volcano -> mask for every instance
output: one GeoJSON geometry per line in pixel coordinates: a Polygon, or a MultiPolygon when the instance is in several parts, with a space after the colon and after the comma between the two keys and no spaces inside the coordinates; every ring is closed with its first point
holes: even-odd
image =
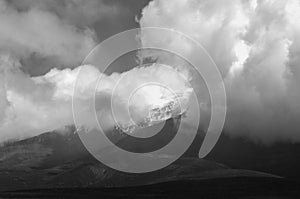
{"type": "MultiPolygon", "coordinates": [[[[59,190],[53,197],[57,197],[61,196],[68,197],[83,196],[78,193],[102,195],[108,194],[113,197],[122,196],[128,196],[129,193],[136,193],[135,197],[141,197],[146,196],[145,192],[159,196],[171,195],[176,196],[177,191],[182,189],[210,196],[214,198],[223,197],[214,194],[217,193],[209,186],[217,186],[216,189],[220,189],[220,192],[231,194],[236,193],[249,194],[249,186],[254,190],[251,194],[271,193],[261,187],[267,185],[276,187],[280,186],[281,193],[293,196],[298,194],[296,185],[279,176],[251,170],[239,169],[233,169],[223,164],[212,161],[197,158],[192,156],[193,146],[179,159],[167,167],[158,171],[154,172],[139,174],[132,174],[120,172],[109,168],[96,160],[90,155],[81,142],[77,133],[74,133],[75,128],[70,127],[69,132],[63,134],[57,131],[49,132],[24,140],[4,144],[1,146],[0,159],[0,188],[2,192],[1,197],[11,197],[24,196],[29,193],[28,197],[38,197],[39,193],[47,194],[48,190],[59,190]],[[241,192],[236,192],[237,188],[241,192]],[[22,190],[32,190],[23,192],[22,190]]],[[[126,136],[118,141],[121,146],[126,147],[126,136]]]]}

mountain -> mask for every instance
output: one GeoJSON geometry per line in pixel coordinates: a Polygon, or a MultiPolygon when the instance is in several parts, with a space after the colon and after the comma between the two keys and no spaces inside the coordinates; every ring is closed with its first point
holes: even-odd
{"type": "Polygon", "coordinates": [[[260,143],[256,143],[246,138],[240,137],[231,137],[226,135],[228,134],[223,133],[220,138],[217,144],[206,158],[208,160],[214,161],[221,162],[233,168],[241,168],[260,171],[282,176],[291,179],[298,180],[300,177],[300,144],[296,143],[291,143],[281,142],[275,143],[271,145],[267,145],[260,143]]]}
{"type": "MultiPolygon", "coordinates": [[[[71,129],[71,132],[63,134],[56,132],[48,132],[35,137],[7,144],[1,147],[0,158],[0,186],[2,190],[11,189],[31,188],[35,187],[74,186],[85,186],[98,184],[102,186],[121,186],[124,184],[128,185],[128,182],[132,181],[131,184],[145,184],[184,176],[189,174],[196,176],[200,174],[207,176],[205,172],[209,171],[222,170],[223,173],[228,171],[228,175],[232,175],[231,174],[228,167],[214,162],[199,159],[191,157],[184,157],[168,167],[160,171],[148,174],[135,175],[122,173],[106,167],[93,158],[87,151],[81,142],[78,134],[72,132],[75,129],[71,129]]],[[[125,139],[121,139],[118,144],[124,148],[128,145],[132,145],[130,142],[126,144],[125,139]]],[[[134,150],[133,146],[131,149],[134,150]]]]}
{"type": "MultiPolygon", "coordinates": [[[[57,190],[56,194],[64,194],[69,193],[70,197],[81,196],[82,193],[93,196],[105,193],[109,196],[122,196],[136,193],[136,188],[140,191],[139,195],[135,195],[141,198],[146,197],[147,193],[163,197],[164,194],[176,196],[180,195],[179,190],[184,191],[191,191],[200,195],[205,193],[213,197],[217,190],[220,190],[219,197],[224,198],[221,192],[232,194],[235,192],[249,194],[249,187],[259,194],[266,192],[268,186],[277,187],[281,187],[281,194],[289,194],[293,196],[297,195],[298,185],[291,182],[278,176],[262,172],[237,168],[233,169],[223,164],[218,163],[211,159],[223,157],[214,153],[210,160],[198,159],[195,155],[199,147],[199,142],[195,147],[195,142],[181,158],[165,168],[155,172],[140,174],[131,174],[117,171],[107,167],[93,158],[84,147],[79,137],[74,128],[70,128],[69,132],[63,134],[55,131],[42,134],[38,136],[15,142],[7,143],[0,147],[0,191],[5,191],[0,197],[19,197],[18,194],[24,195],[28,194],[31,199],[34,195],[37,199],[43,193],[49,193],[54,194],[50,190],[57,190]],[[16,192],[13,190],[26,190],[16,192]],[[267,188],[262,190],[262,186],[267,188]]],[[[142,151],[149,146],[142,148],[128,147],[133,144],[127,141],[127,136],[116,139],[119,146],[132,150],[142,151]]],[[[117,137],[117,131],[115,131],[113,139],[117,137]]],[[[202,138],[202,136],[198,135],[196,141],[202,138]]],[[[168,137],[174,136],[171,132],[168,137]]],[[[152,139],[153,143],[157,142],[152,139]]],[[[53,195],[57,197],[60,195],[53,195]]]]}

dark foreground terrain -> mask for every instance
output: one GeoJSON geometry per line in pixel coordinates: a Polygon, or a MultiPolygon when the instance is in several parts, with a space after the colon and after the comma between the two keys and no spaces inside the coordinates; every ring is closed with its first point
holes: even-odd
{"type": "MultiPolygon", "coordinates": [[[[71,133],[63,134],[55,132],[50,132],[25,140],[7,143],[0,146],[0,198],[223,198],[257,198],[261,199],[296,198],[300,198],[300,187],[297,181],[297,157],[291,162],[286,161],[284,154],[296,155],[299,148],[284,151],[286,147],[280,147],[280,152],[274,154],[263,152],[267,150],[256,150],[257,157],[249,153],[255,146],[248,147],[248,145],[240,141],[235,143],[242,143],[238,145],[231,141],[222,138],[207,161],[196,157],[199,145],[192,145],[185,155],[167,167],[155,172],[140,174],[131,174],[119,172],[109,168],[94,159],[85,149],[77,135],[73,133],[73,129],[69,129],[71,133]],[[267,171],[271,168],[278,168],[274,175],[267,171]],[[229,153],[238,154],[238,156],[228,156],[229,153]],[[226,162],[227,166],[217,162],[226,162]],[[286,173],[290,175],[280,175],[286,173]],[[292,174],[296,175],[291,178],[292,174]],[[241,161],[244,159],[249,161],[241,161]]],[[[123,139],[120,144],[126,145],[123,139]]]]}
{"type": "Polygon", "coordinates": [[[44,189],[20,191],[4,192],[0,194],[0,198],[215,198],[221,198],[260,199],[299,198],[300,194],[299,185],[293,182],[278,178],[250,177],[235,177],[233,178],[207,179],[208,180],[184,180],[160,183],[151,185],[119,188],[72,188],[50,189],[44,189]]]}

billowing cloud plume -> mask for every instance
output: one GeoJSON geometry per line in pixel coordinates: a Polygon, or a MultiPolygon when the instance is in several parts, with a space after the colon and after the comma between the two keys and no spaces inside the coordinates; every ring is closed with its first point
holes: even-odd
{"type": "MultiPolygon", "coordinates": [[[[141,27],[160,27],[174,29],[184,33],[200,42],[209,53],[219,68],[224,79],[228,98],[228,110],[225,131],[231,135],[248,136],[256,140],[271,143],[275,141],[300,141],[300,91],[299,87],[300,83],[300,39],[300,2],[296,0],[284,1],[277,0],[249,1],[238,0],[230,1],[204,0],[199,1],[181,0],[155,0],[143,9],[140,21],[141,27]]],[[[141,42],[155,42],[170,48],[178,48],[191,56],[197,56],[197,54],[187,42],[171,35],[158,35],[144,34],[141,42]]],[[[153,53],[143,56],[152,56],[159,59],[167,59],[165,54],[153,53]]]]}
{"type": "Polygon", "coordinates": [[[112,16],[119,13],[119,6],[109,5],[103,1],[93,0],[84,1],[80,0],[69,0],[65,1],[55,0],[44,1],[36,0],[13,1],[0,0],[0,142],[10,139],[20,139],[42,133],[46,131],[57,129],[69,124],[73,124],[70,96],[78,69],[67,69],[63,70],[55,69],[48,72],[53,67],[64,68],[74,68],[78,66],[97,43],[96,35],[92,25],[101,19],[112,16]],[[42,74],[42,76],[30,77],[38,74],[42,74]]]}
{"type": "MultiPolygon", "coordinates": [[[[118,7],[109,6],[102,1],[57,1],[8,1],[0,0],[0,142],[10,139],[20,139],[63,127],[73,123],[72,106],[71,102],[74,84],[79,70],[85,70],[83,81],[79,83],[81,92],[76,97],[82,109],[90,114],[96,108],[98,117],[105,123],[104,129],[110,129],[116,125],[110,109],[112,93],[117,82],[124,81],[115,91],[116,106],[120,116],[118,120],[123,130],[130,129],[132,125],[143,124],[149,110],[167,109],[166,103],[177,104],[173,99],[173,93],[152,85],[135,91],[135,86],[151,81],[165,85],[182,97],[180,102],[184,110],[188,108],[188,100],[191,89],[189,72],[184,71],[184,63],[167,53],[148,51],[140,54],[141,58],[150,57],[159,60],[169,60],[178,70],[158,64],[133,69],[122,74],[114,73],[110,76],[102,74],[95,67],[88,65],[75,68],[95,45],[97,40],[91,25],[101,18],[115,13],[118,7]],[[24,72],[24,60],[33,57],[55,59],[51,67],[70,67],[62,70],[54,68],[45,74],[35,77],[24,72]],[[101,86],[97,89],[95,107],[86,104],[94,95],[93,85],[101,74],[103,78],[101,86]],[[132,106],[128,105],[135,122],[128,119],[124,105],[132,100],[132,106]],[[137,94],[132,98],[129,93],[137,94]]],[[[298,86],[300,82],[300,13],[300,4],[298,0],[282,1],[269,0],[255,1],[235,0],[231,1],[203,0],[154,0],[144,8],[139,22],[141,27],[155,26],[174,29],[182,32],[199,41],[209,53],[219,68],[224,79],[228,100],[228,109],[225,132],[237,136],[248,136],[253,139],[269,143],[276,141],[291,141],[296,142],[300,140],[300,90],[298,86]]],[[[152,35],[142,33],[141,45],[154,42],[171,49],[178,48],[188,56],[197,56],[191,45],[183,39],[166,35],[152,35]]],[[[90,115],[83,115],[78,119],[85,125],[92,127],[89,123],[90,115]]],[[[200,105],[207,103],[201,100],[200,105]]]]}
{"type": "Polygon", "coordinates": [[[90,65],[81,66],[72,70],[70,69],[59,70],[54,68],[48,73],[43,76],[33,77],[26,75],[17,68],[12,65],[19,65],[14,59],[2,58],[1,62],[1,66],[10,65],[10,70],[6,72],[5,91],[1,90],[2,97],[1,112],[4,113],[0,122],[0,141],[12,139],[20,139],[61,128],[65,126],[74,124],[72,109],[72,99],[74,87],[79,71],[81,71],[83,75],[77,83],[79,92],[75,97],[76,102],[80,104],[79,108],[80,116],[77,121],[79,125],[87,128],[95,128],[94,124],[90,122],[95,107],[100,120],[105,120],[102,127],[105,131],[112,129],[118,124],[122,130],[132,129],[133,125],[142,123],[148,117],[149,109],[157,108],[156,99],[159,107],[162,103],[176,102],[173,98],[171,91],[180,97],[180,110],[187,110],[189,94],[191,90],[188,77],[184,76],[178,71],[170,67],[156,64],[147,67],[135,68],[124,73],[114,73],[110,76],[100,73],[98,69],[90,65]],[[95,86],[100,76],[102,77],[101,81],[96,90],[96,99],[95,104],[85,103],[93,99],[95,92],[95,86]],[[168,93],[161,88],[153,89],[153,83],[158,85],[161,84],[172,90],[168,93]],[[113,99],[117,118],[113,118],[111,107],[111,99],[113,99]],[[132,111],[135,123],[133,123],[127,113],[129,107],[132,111]],[[136,88],[144,83],[149,84],[134,92],[136,88]]]}
{"type": "Polygon", "coordinates": [[[64,100],[60,96],[57,100],[53,100],[53,96],[56,90],[56,85],[49,82],[43,82],[39,83],[33,78],[25,74],[20,70],[18,61],[12,58],[2,56],[0,62],[1,70],[6,73],[1,74],[2,85],[3,89],[1,91],[1,109],[2,117],[0,121],[0,140],[4,141],[8,139],[20,139],[39,134],[41,129],[43,132],[51,130],[55,126],[59,128],[71,123],[72,122],[71,118],[72,114],[70,111],[71,106],[68,101],[64,100]]]}

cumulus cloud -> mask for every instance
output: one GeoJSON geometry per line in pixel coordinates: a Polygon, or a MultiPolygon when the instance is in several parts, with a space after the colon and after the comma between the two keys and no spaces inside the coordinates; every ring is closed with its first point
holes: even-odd
{"type": "Polygon", "coordinates": [[[71,70],[67,68],[74,68],[78,66],[97,43],[96,35],[92,25],[101,19],[112,16],[119,13],[119,7],[107,4],[103,1],[91,0],[87,1],[77,0],[68,0],[64,1],[56,0],[43,1],[37,0],[12,1],[0,0],[0,142],[9,139],[20,139],[42,133],[46,131],[53,130],[69,124],[73,124],[70,96],[78,69],[71,70]],[[38,59],[37,63],[46,62],[42,64],[29,65],[33,59],[38,59]],[[31,77],[32,74],[42,74],[41,76],[31,77]],[[68,69],[63,70],[55,69],[55,67],[68,69]],[[49,72],[50,68],[54,68],[49,72]]]}
{"type": "MultiPolygon", "coordinates": [[[[147,87],[142,88],[133,99],[133,103],[130,102],[132,94],[137,87],[144,83],[152,83],[161,84],[167,87],[181,97],[180,102],[183,111],[187,109],[190,89],[187,77],[182,76],[180,72],[170,67],[155,64],[147,67],[136,68],[121,74],[115,73],[110,76],[100,73],[98,69],[90,65],[86,65],[78,67],[72,70],[70,69],[59,70],[55,68],[43,76],[33,77],[26,75],[17,68],[12,70],[13,66],[9,66],[10,70],[6,72],[5,90],[0,93],[6,96],[0,96],[8,102],[1,104],[1,112],[4,113],[0,122],[0,140],[3,141],[11,139],[20,139],[57,129],[74,124],[72,109],[72,99],[74,87],[79,71],[84,75],[77,81],[78,91],[74,98],[78,105],[76,111],[80,112],[77,124],[87,129],[96,128],[95,124],[90,122],[94,116],[93,112],[95,107],[100,120],[104,119],[102,128],[105,130],[112,130],[118,123],[123,131],[134,126],[127,112],[128,105],[132,111],[136,123],[142,122],[148,116],[144,111],[152,108],[153,100],[166,100],[167,103],[171,100],[167,98],[162,98],[162,96],[170,96],[170,93],[166,94],[164,90],[147,87]],[[100,75],[102,79],[96,90],[96,99],[95,104],[90,104],[86,102],[94,98],[95,90],[95,86],[100,75]],[[116,118],[112,117],[111,103],[110,99],[114,99],[114,103],[116,118]],[[117,83],[121,81],[121,85],[117,83]]],[[[15,60],[2,58],[1,66],[17,64],[15,60]]]]}
{"type": "MultiPolygon", "coordinates": [[[[296,0],[286,1],[267,0],[259,1],[254,0],[250,1],[237,0],[229,1],[204,0],[200,1],[180,0],[171,1],[161,0],[155,0],[143,9],[140,21],[141,27],[161,27],[174,29],[182,32],[199,41],[206,49],[216,63],[224,79],[228,98],[228,110],[225,131],[231,135],[242,136],[248,136],[255,140],[270,143],[276,141],[300,141],[300,91],[298,87],[300,82],[300,72],[299,68],[300,46],[299,40],[300,30],[300,16],[298,10],[300,10],[300,2],[296,0]]],[[[144,34],[141,42],[155,42],[173,49],[178,48],[190,56],[197,56],[197,54],[187,42],[179,38],[175,38],[171,35],[158,35],[144,34]]],[[[167,54],[153,53],[144,56],[150,56],[160,59],[168,59],[167,54]]]]}
{"type": "MultiPolygon", "coordinates": [[[[142,59],[167,60],[175,69],[158,64],[133,69],[124,73],[102,74],[93,66],[88,65],[75,68],[95,45],[97,40],[91,25],[99,19],[117,13],[119,8],[107,4],[103,1],[82,1],[78,0],[62,1],[57,0],[47,1],[8,1],[0,0],[0,141],[24,138],[73,124],[72,105],[71,101],[75,80],[78,84],[80,92],[75,96],[80,108],[89,115],[82,114],[78,121],[92,129],[95,124],[89,123],[94,107],[106,130],[113,128],[116,124],[110,108],[111,99],[117,99],[115,103],[119,116],[117,120],[124,130],[137,123],[143,123],[149,109],[160,110],[159,104],[172,101],[172,92],[151,86],[135,91],[136,86],[152,81],[166,85],[178,95],[184,97],[180,99],[184,110],[188,109],[189,92],[191,91],[191,71],[186,71],[186,63],[167,53],[156,51],[144,51],[139,54],[142,59]],[[23,58],[31,60],[31,56],[56,59],[54,67],[68,66],[63,70],[54,68],[45,74],[33,78],[24,72],[23,58]],[[103,77],[101,86],[96,89],[96,105],[85,103],[91,100],[95,91],[93,87],[99,76],[103,77]],[[131,99],[133,103],[129,107],[134,118],[134,123],[128,118],[127,104],[131,99]],[[80,70],[85,71],[83,78],[78,82],[76,78],[80,70]],[[130,93],[136,93],[135,98],[131,98],[130,93]],[[124,82],[115,88],[119,80],[124,82]],[[115,98],[112,97],[115,89],[115,98]]],[[[270,0],[254,1],[235,0],[231,1],[203,0],[153,0],[143,10],[139,22],[141,27],[155,26],[174,29],[183,32],[201,43],[215,61],[224,79],[228,100],[228,111],[224,131],[234,136],[247,136],[266,143],[277,141],[289,141],[296,142],[300,140],[300,91],[298,87],[300,80],[300,46],[299,42],[300,24],[300,4],[298,0],[282,1],[270,0]]],[[[186,57],[198,55],[187,40],[169,35],[161,35],[149,34],[142,31],[141,44],[146,45],[154,42],[171,49],[180,49],[186,57]]],[[[206,97],[201,96],[200,106],[208,103],[206,97]]],[[[192,85],[194,89],[202,89],[201,85],[192,85]]]]}
{"type": "MultiPolygon", "coordinates": [[[[100,111],[99,118],[103,119],[112,113],[101,112],[103,107],[103,94],[105,93],[107,97],[109,106],[110,106],[110,98],[114,112],[115,120],[123,131],[132,132],[137,128],[151,125],[155,122],[163,121],[183,113],[188,109],[190,96],[193,91],[189,82],[189,76],[181,71],[169,66],[159,64],[155,64],[145,67],[134,68],[131,70],[120,74],[116,73],[110,76],[105,76],[104,81],[100,81],[97,90],[97,96],[99,99],[99,104],[96,99],[97,106],[100,111]],[[112,84],[108,84],[108,82],[115,82],[112,84]]],[[[115,123],[114,120],[108,123],[115,123]]],[[[113,118],[110,115],[109,118],[113,118]]]]}
{"type": "Polygon", "coordinates": [[[1,56],[1,69],[5,68],[5,75],[1,74],[3,90],[1,90],[2,99],[1,100],[2,104],[1,108],[2,118],[0,121],[0,140],[4,141],[8,139],[20,139],[39,134],[38,130],[44,132],[51,130],[54,126],[61,127],[72,122],[69,102],[62,99],[54,100],[52,96],[54,95],[56,89],[55,85],[50,82],[37,83],[36,80],[25,74],[19,68],[13,66],[19,64],[17,60],[1,56]]]}

